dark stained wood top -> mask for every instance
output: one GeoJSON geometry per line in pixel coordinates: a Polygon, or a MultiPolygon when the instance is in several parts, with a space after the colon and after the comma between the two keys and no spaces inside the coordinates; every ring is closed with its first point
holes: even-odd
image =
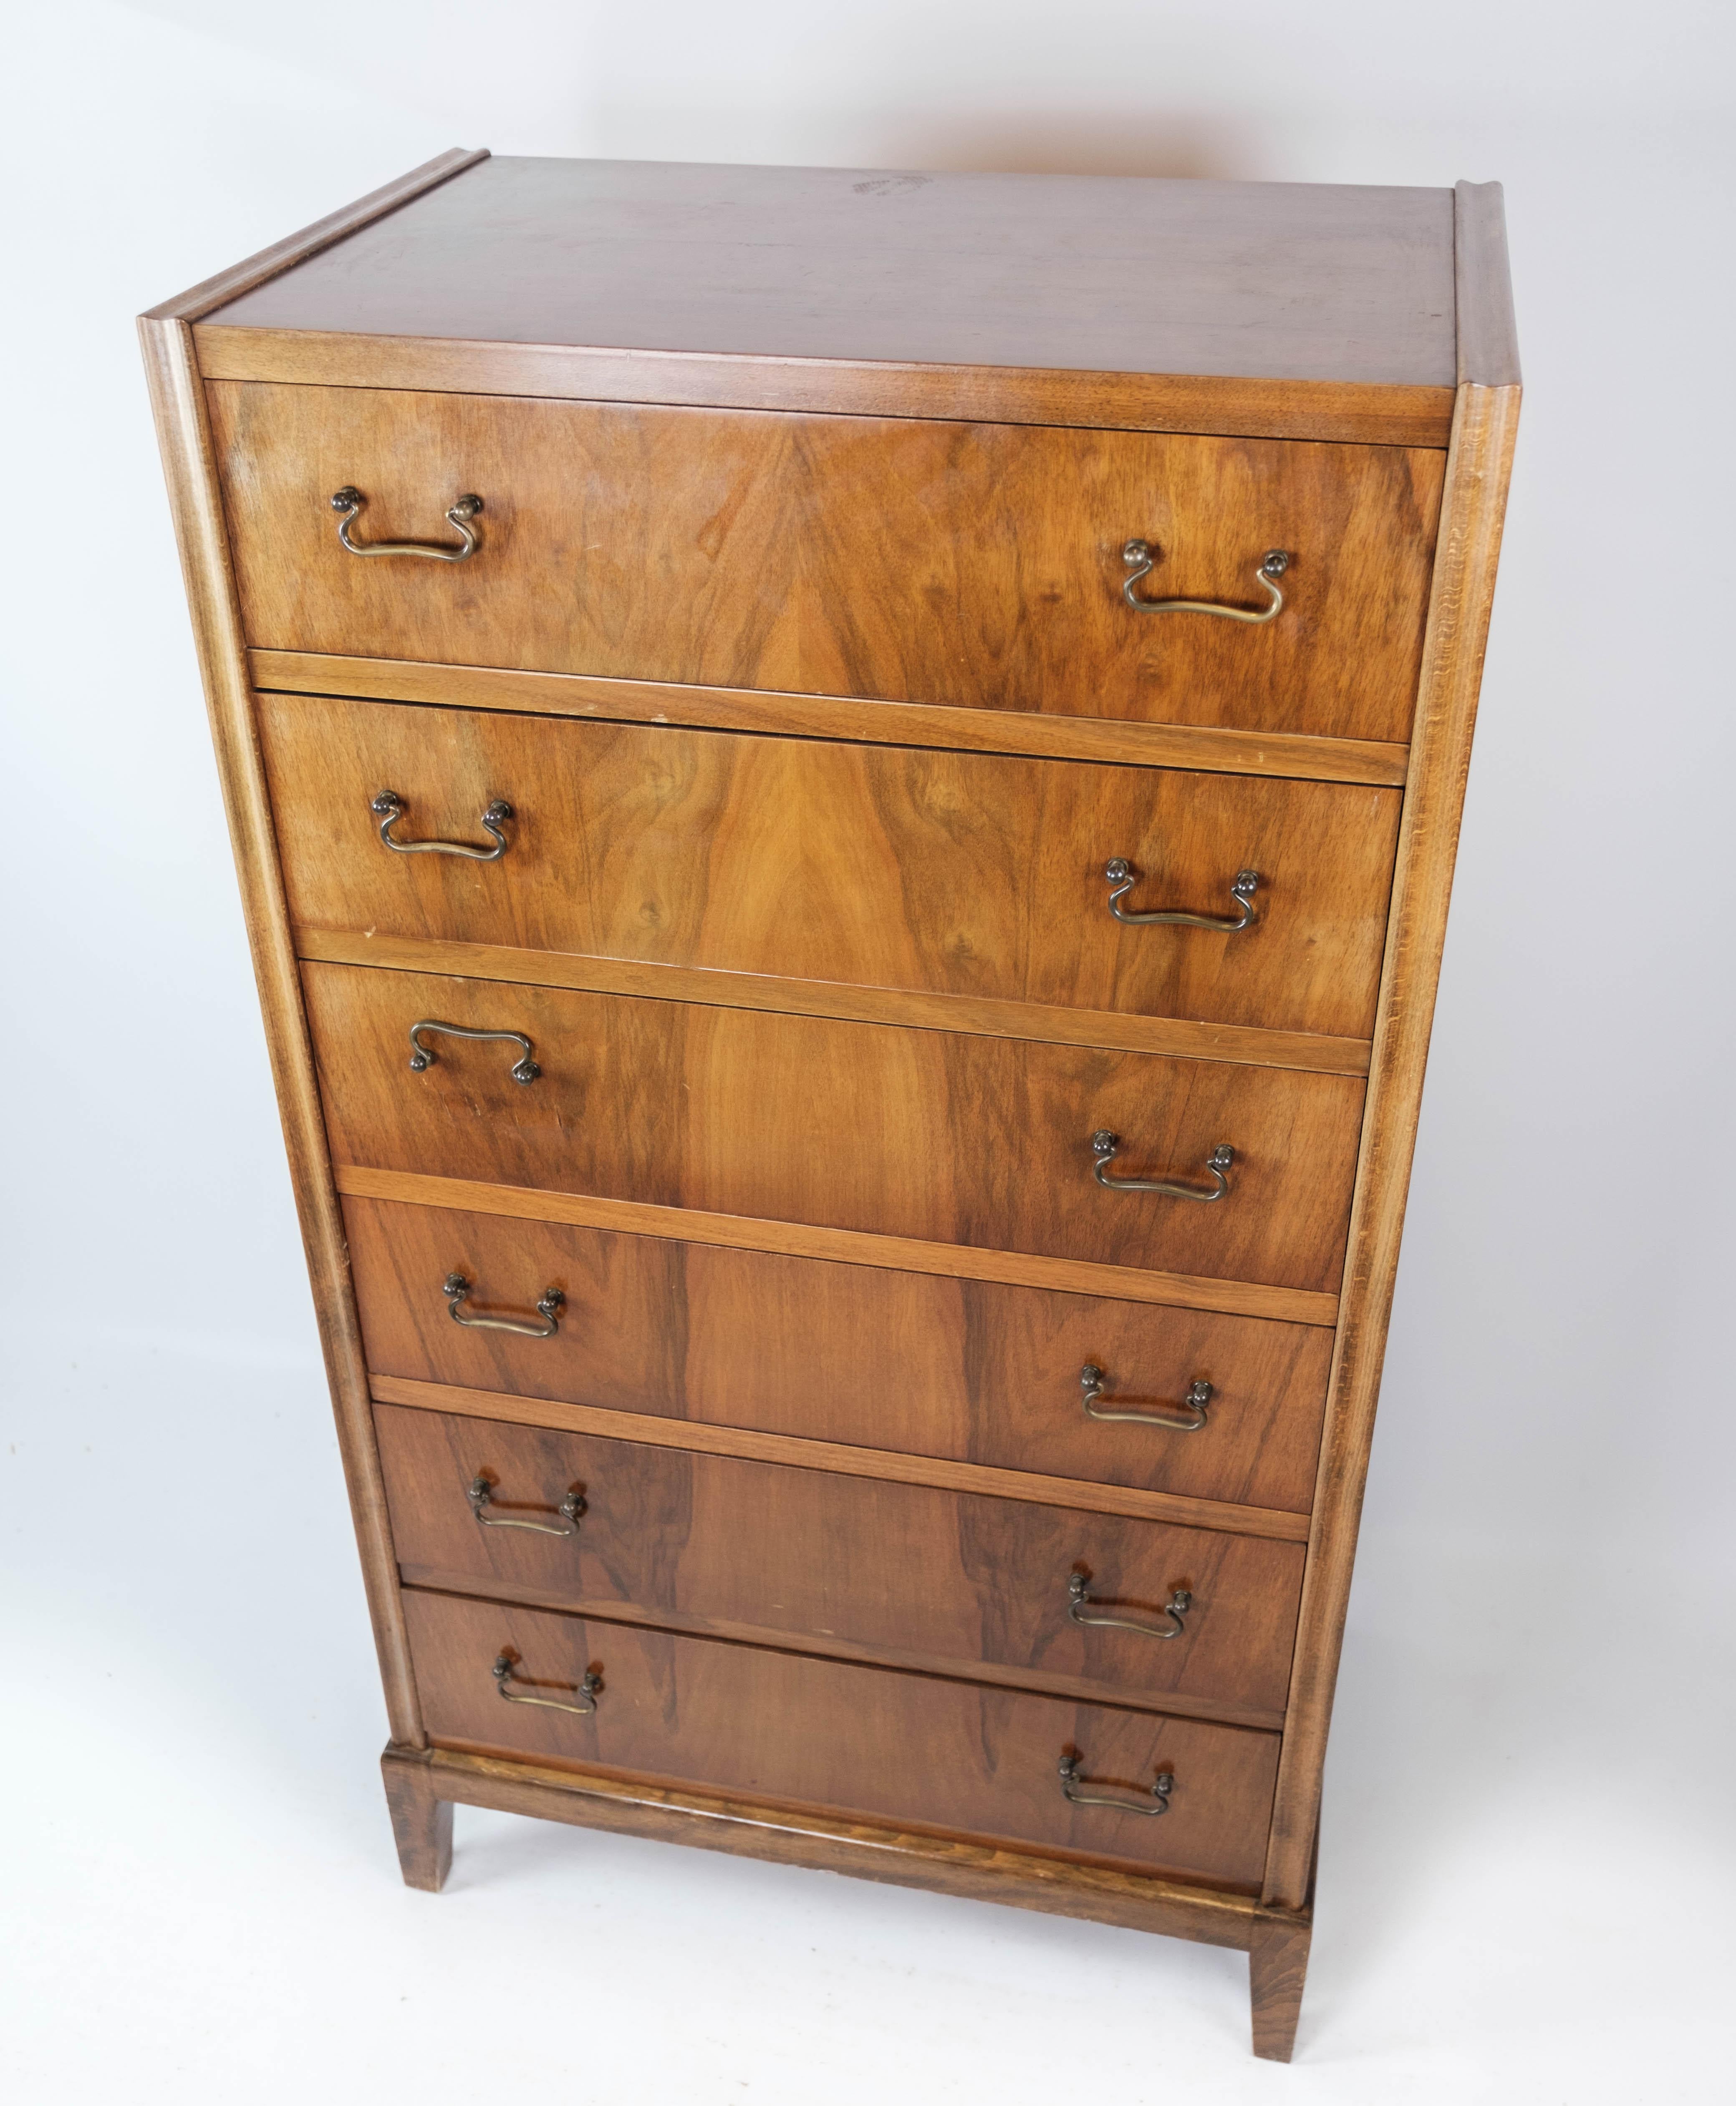
{"type": "Polygon", "coordinates": [[[487,150],[452,149],[149,311],[141,317],[141,322],[177,321],[191,325],[345,237],[489,156],[487,150]]]}
{"type": "Polygon", "coordinates": [[[1442,190],[1025,175],[936,174],[499,157],[481,161],[210,312],[212,322],[237,329],[725,355],[1451,388],[1457,378],[1453,192],[1442,190]]]}
{"type": "Polygon", "coordinates": [[[1521,377],[1512,295],[1502,186],[1497,182],[1475,184],[1461,181],[1456,186],[1456,262],[1459,383],[1484,386],[1519,386],[1521,377]]]}

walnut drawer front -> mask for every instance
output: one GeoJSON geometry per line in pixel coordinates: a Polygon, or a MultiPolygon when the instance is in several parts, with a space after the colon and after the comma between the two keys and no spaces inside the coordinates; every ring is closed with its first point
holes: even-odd
{"type": "Polygon", "coordinates": [[[1301,1513],[1312,1499],[1333,1332],[1315,1326],[368,1199],[348,1198],[343,1208],[368,1361],[375,1375],[522,1396],[1301,1513]],[[470,1283],[474,1308],[535,1324],[535,1303],[551,1287],[565,1297],[558,1329],[547,1338],[460,1326],[450,1320],[443,1282],[455,1270],[470,1283]],[[1088,1365],[1103,1371],[1102,1410],[1140,1417],[1088,1417],[1081,1371],[1088,1365]],[[1196,1411],[1186,1400],[1202,1382],[1211,1392],[1196,1411]]]}
{"type": "Polygon", "coordinates": [[[379,1405],[375,1417],[399,1564],[406,1581],[456,1591],[523,1597],[605,1617],[620,1604],[691,1631],[865,1651],[894,1664],[946,1673],[987,1665],[1015,1682],[1029,1672],[1106,1700],[1156,1705],[1180,1697],[1189,1711],[1272,1726],[1284,1709],[1304,1553],[1303,1545],[989,1496],[379,1405]]]}
{"type": "Polygon", "coordinates": [[[437,1744],[620,1771],[668,1783],[703,1785],[814,1808],[876,1817],[1251,1888],[1261,1879],[1279,1744],[1276,1734],[816,1658],[407,1588],[402,1597],[427,1728],[437,1744]],[[1161,1816],[1069,1802],[1057,1766],[1069,1754],[1079,1761],[1077,1790],[1151,1808],[1155,1776],[1169,1775],[1169,1811],[1161,1816]],[[493,1669],[508,1654],[509,1696],[576,1704],[587,1673],[599,1676],[594,1711],[585,1715],[502,1700],[493,1669]]]}
{"type": "Polygon", "coordinates": [[[1339,1281],[1364,1084],[1352,1078],[1141,1055],[315,963],[303,970],[330,1140],[338,1163],[507,1185],[1330,1293],[1339,1281]],[[1104,1188],[1096,1178],[1092,1133],[1112,1130],[1126,1141],[1110,1172],[1171,1177],[1210,1190],[1206,1161],[1220,1143],[1236,1149],[1227,1196],[1215,1203],[1104,1188]],[[517,1042],[476,1042],[424,1028],[413,1057],[410,1031],[433,1021],[461,1030],[518,1034],[517,1042]],[[522,1083],[527,1040],[540,1073],[522,1083]]]}
{"type": "Polygon", "coordinates": [[[766,975],[1366,1037],[1372,1027],[1400,799],[1388,789],[410,706],[322,697],[262,695],[258,707],[292,919],[301,925],[766,975]],[[1227,925],[1124,926],[1111,916],[1106,862],[1128,860],[1138,877],[1120,911],[1189,911],[1227,925]],[[511,805],[496,858],[390,849],[433,840],[488,852],[496,845],[478,818],[499,800],[511,805]],[[1259,875],[1247,928],[1231,883],[1248,868],[1259,875]],[[401,800],[402,815],[381,833],[380,793],[401,800]]]}
{"type": "Polygon", "coordinates": [[[803,1257],[365,1199],[345,1199],[343,1208],[369,1365],[375,1375],[835,1443],[1303,1514],[1311,1503],[1332,1341],[1326,1327],[1238,1316],[803,1257]],[[552,1338],[463,1328],[448,1318],[444,1282],[455,1271],[471,1284],[472,1307],[534,1324],[536,1301],[553,1286],[565,1302],[552,1338]],[[1081,1373],[1089,1366],[1105,1375],[1100,1409],[1141,1418],[1088,1418],[1081,1373]],[[1196,1382],[1210,1386],[1203,1405],[1187,1407],[1196,1382]]]}
{"type": "Polygon", "coordinates": [[[1444,466],[1441,452],[1394,447],[218,382],[207,388],[249,643],[259,647],[1403,742],[1408,736],[1444,466]],[[463,495],[482,498],[476,554],[456,564],[352,554],[339,544],[331,496],[349,486],[366,499],[352,539],[460,544],[442,515],[463,495]],[[1123,595],[1198,600],[1260,612],[1272,603],[1256,572],[1269,550],[1288,552],[1282,613],[1259,625],[1203,614],[1137,612],[1123,595]],[[1136,582],[1123,552],[1131,538],[1153,544],[1158,561],[1136,582]]]}

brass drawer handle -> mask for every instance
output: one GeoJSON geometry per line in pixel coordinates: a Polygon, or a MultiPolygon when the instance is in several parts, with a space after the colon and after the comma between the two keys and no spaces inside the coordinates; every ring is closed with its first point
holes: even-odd
{"type": "Polygon", "coordinates": [[[532,1042],[523,1033],[505,1030],[479,1030],[432,1019],[423,1019],[410,1026],[409,1035],[413,1051],[409,1064],[412,1072],[421,1073],[437,1062],[435,1050],[424,1044],[419,1034],[431,1031],[472,1041],[503,1040],[521,1047],[523,1056],[509,1070],[514,1080],[526,1086],[537,1078],[542,1072],[532,1057],[532,1042]]]}
{"type": "Polygon", "coordinates": [[[1170,1180],[1112,1177],[1105,1173],[1122,1145],[1119,1136],[1101,1129],[1092,1136],[1094,1174],[1099,1184],[1113,1191],[1149,1192],[1208,1203],[1221,1200],[1230,1189],[1227,1173],[1234,1163],[1235,1150],[1228,1145],[1217,1144],[1206,1158],[1205,1169],[1213,1181],[1210,1190],[1170,1180]]]}
{"type": "Polygon", "coordinates": [[[1103,1369],[1094,1363],[1086,1363],[1079,1373],[1085,1414],[1101,1422],[1146,1423],[1185,1433],[1202,1429],[1207,1423],[1207,1408],[1213,1391],[1213,1383],[1203,1378],[1195,1378],[1178,1409],[1189,1412],[1191,1416],[1182,1418],[1157,1411],[1099,1409],[1105,1394],[1107,1378],[1103,1369]]]}
{"type": "Polygon", "coordinates": [[[461,1327],[491,1329],[535,1338],[548,1338],[556,1335],[565,1298],[563,1291],[553,1287],[547,1289],[535,1306],[545,1321],[540,1325],[522,1319],[463,1314],[462,1304],[472,1290],[472,1284],[464,1275],[455,1270],[447,1275],[440,1291],[446,1298],[449,1316],[461,1327]]]}
{"type": "Polygon", "coordinates": [[[1082,1791],[1075,1788],[1081,1783],[1089,1781],[1079,1775],[1080,1757],[1069,1755],[1060,1758],[1058,1770],[1064,1796],[1074,1804],[1099,1806],[1147,1817],[1157,1817],[1168,1812],[1175,1781],[1171,1772],[1159,1772],[1149,1790],[1154,1804],[1143,1804],[1128,1799],[1105,1796],[1082,1791]]]}
{"type": "Polygon", "coordinates": [[[491,836],[496,845],[487,848],[435,840],[400,841],[392,838],[391,828],[408,809],[403,799],[394,791],[383,790],[370,800],[370,810],[380,819],[379,838],[387,849],[399,854],[436,853],[485,862],[496,860],[505,854],[509,845],[500,827],[513,814],[513,806],[505,800],[491,800],[480,816],[480,824],[491,836]]]}
{"type": "Polygon", "coordinates": [[[463,544],[457,548],[414,542],[377,542],[361,544],[352,539],[348,528],[366,503],[362,492],[348,485],[334,494],[330,501],[331,509],[340,515],[337,534],[344,549],[358,557],[406,555],[457,563],[470,558],[481,545],[481,537],[470,523],[483,509],[483,499],[472,493],[462,496],[446,512],[446,518],[459,532],[463,544]]]}
{"type": "Polygon", "coordinates": [[[1111,858],[1105,867],[1105,876],[1110,887],[1108,903],[1112,916],[1125,925],[1178,925],[1236,934],[1254,925],[1258,918],[1251,903],[1260,880],[1259,873],[1246,868],[1237,872],[1229,889],[1240,912],[1234,916],[1218,916],[1174,909],[1124,911],[1119,903],[1137,880],[1140,872],[1126,858],[1111,858]]]}
{"type": "Polygon", "coordinates": [[[1254,575],[1269,596],[1270,604],[1262,610],[1250,610],[1225,603],[1184,599],[1146,599],[1136,595],[1134,586],[1155,567],[1160,553],[1153,544],[1137,538],[1124,544],[1122,556],[1130,571],[1123,585],[1123,597],[1129,607],[1139,612],[1187,612],[1230,619],[1245,624],[1258,625],[1272,621],[1281,611],[1285,602],[1276,580],[1285,573],[1293,558],[1281,549],[1267,550],[1254,575]]]}
{"type": "Polygon", "coordinates": [[[575,1704],[532,1696],[514,1694],[507,1685],[515,1679],[513,1656],[503,1650],[494,1662],[492,1671],[498,1695],[507,1702],[538,1708],[547,1708],[581,1715],[594,1714],[598,1707],[594,1697],[601,1687],[600,1677],[593,1670],[587,1670],[576,1692],[581,1700],[575,1704]]]}
{"type": "Polygon", "coordinates": [[[485,1511],[494,1500],[494,1488],[487,1478],[478,1473],[467,1488],[466,1495],[476,1521],[482,1526],[543,1534],[559,1537],[574,1537],[579,1534],[581,1517],[586,1510],[587,1502],[579,1491],[569,1491],[555,1510],[566,1518],[567,1526],[557,1526],[522,1520],[492,1517],[485,1511]]]}
{"type": "Polygon", "coordinates": [[[1082,1613],[1096,1601],[1089,1593],[1088,1576],[1076,1571],[1070,1578],[1069,1618],[1081,1626],[1122,1629],[1160,1640],[1171,1640],[1186,1634],[1184,1619],[1194,1602],[1191,1591],[1177,1587],[1161,1612],[1169,1620],[1165,1626],[1108,1615],[1082,1613]]]}

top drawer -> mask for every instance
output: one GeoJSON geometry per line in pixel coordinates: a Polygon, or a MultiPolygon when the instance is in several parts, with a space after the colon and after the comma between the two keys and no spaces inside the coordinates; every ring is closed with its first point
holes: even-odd
{"type": "Polygon", "coordinates": [[[1403,742],[1410,732],[1445,455],[1425,450],[217,382],[208,388],[249,643],[260,647],[1403,742]],[[464,495],[482,496],[476,553],[460,562],[348,552],[330,500],[347,486],[364,496],[352,539],[461,545],[443,515],[464,495]],[[1281,612],[1258,624],[1199,612],[1137,612],[1125,597],[1211,602],[1249,614],[1272,604],[1258,567],[1268,550],[1287,551],[1281,612]],[[1157,552],[1150,572],[1133,580],[1123,549],[1137,538],[1157,552]]]}

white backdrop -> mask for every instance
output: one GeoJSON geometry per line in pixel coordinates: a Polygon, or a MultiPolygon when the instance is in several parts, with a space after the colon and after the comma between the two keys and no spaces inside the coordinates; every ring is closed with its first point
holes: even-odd
{"type": "Polygon", "coordinates": [[[29,2100],[437,2101],[543,2087],[587,2101],[1711,2099],[1729,1961],[1732,16],[1727,7],[1384,0],[61,0],[10,31],[5,863],[7,2053],[29,2100]],[[133,329],[141,309],[451,144],[501,151],[1506,186],[1527,397],[1328,1788],[1314,1981],[1288,2076],[1246,2061],[1234,1956],[462,1812],[445,1897],[403,1893],[370,1763],[384,1737],[361,1599],[133,329]]]}

